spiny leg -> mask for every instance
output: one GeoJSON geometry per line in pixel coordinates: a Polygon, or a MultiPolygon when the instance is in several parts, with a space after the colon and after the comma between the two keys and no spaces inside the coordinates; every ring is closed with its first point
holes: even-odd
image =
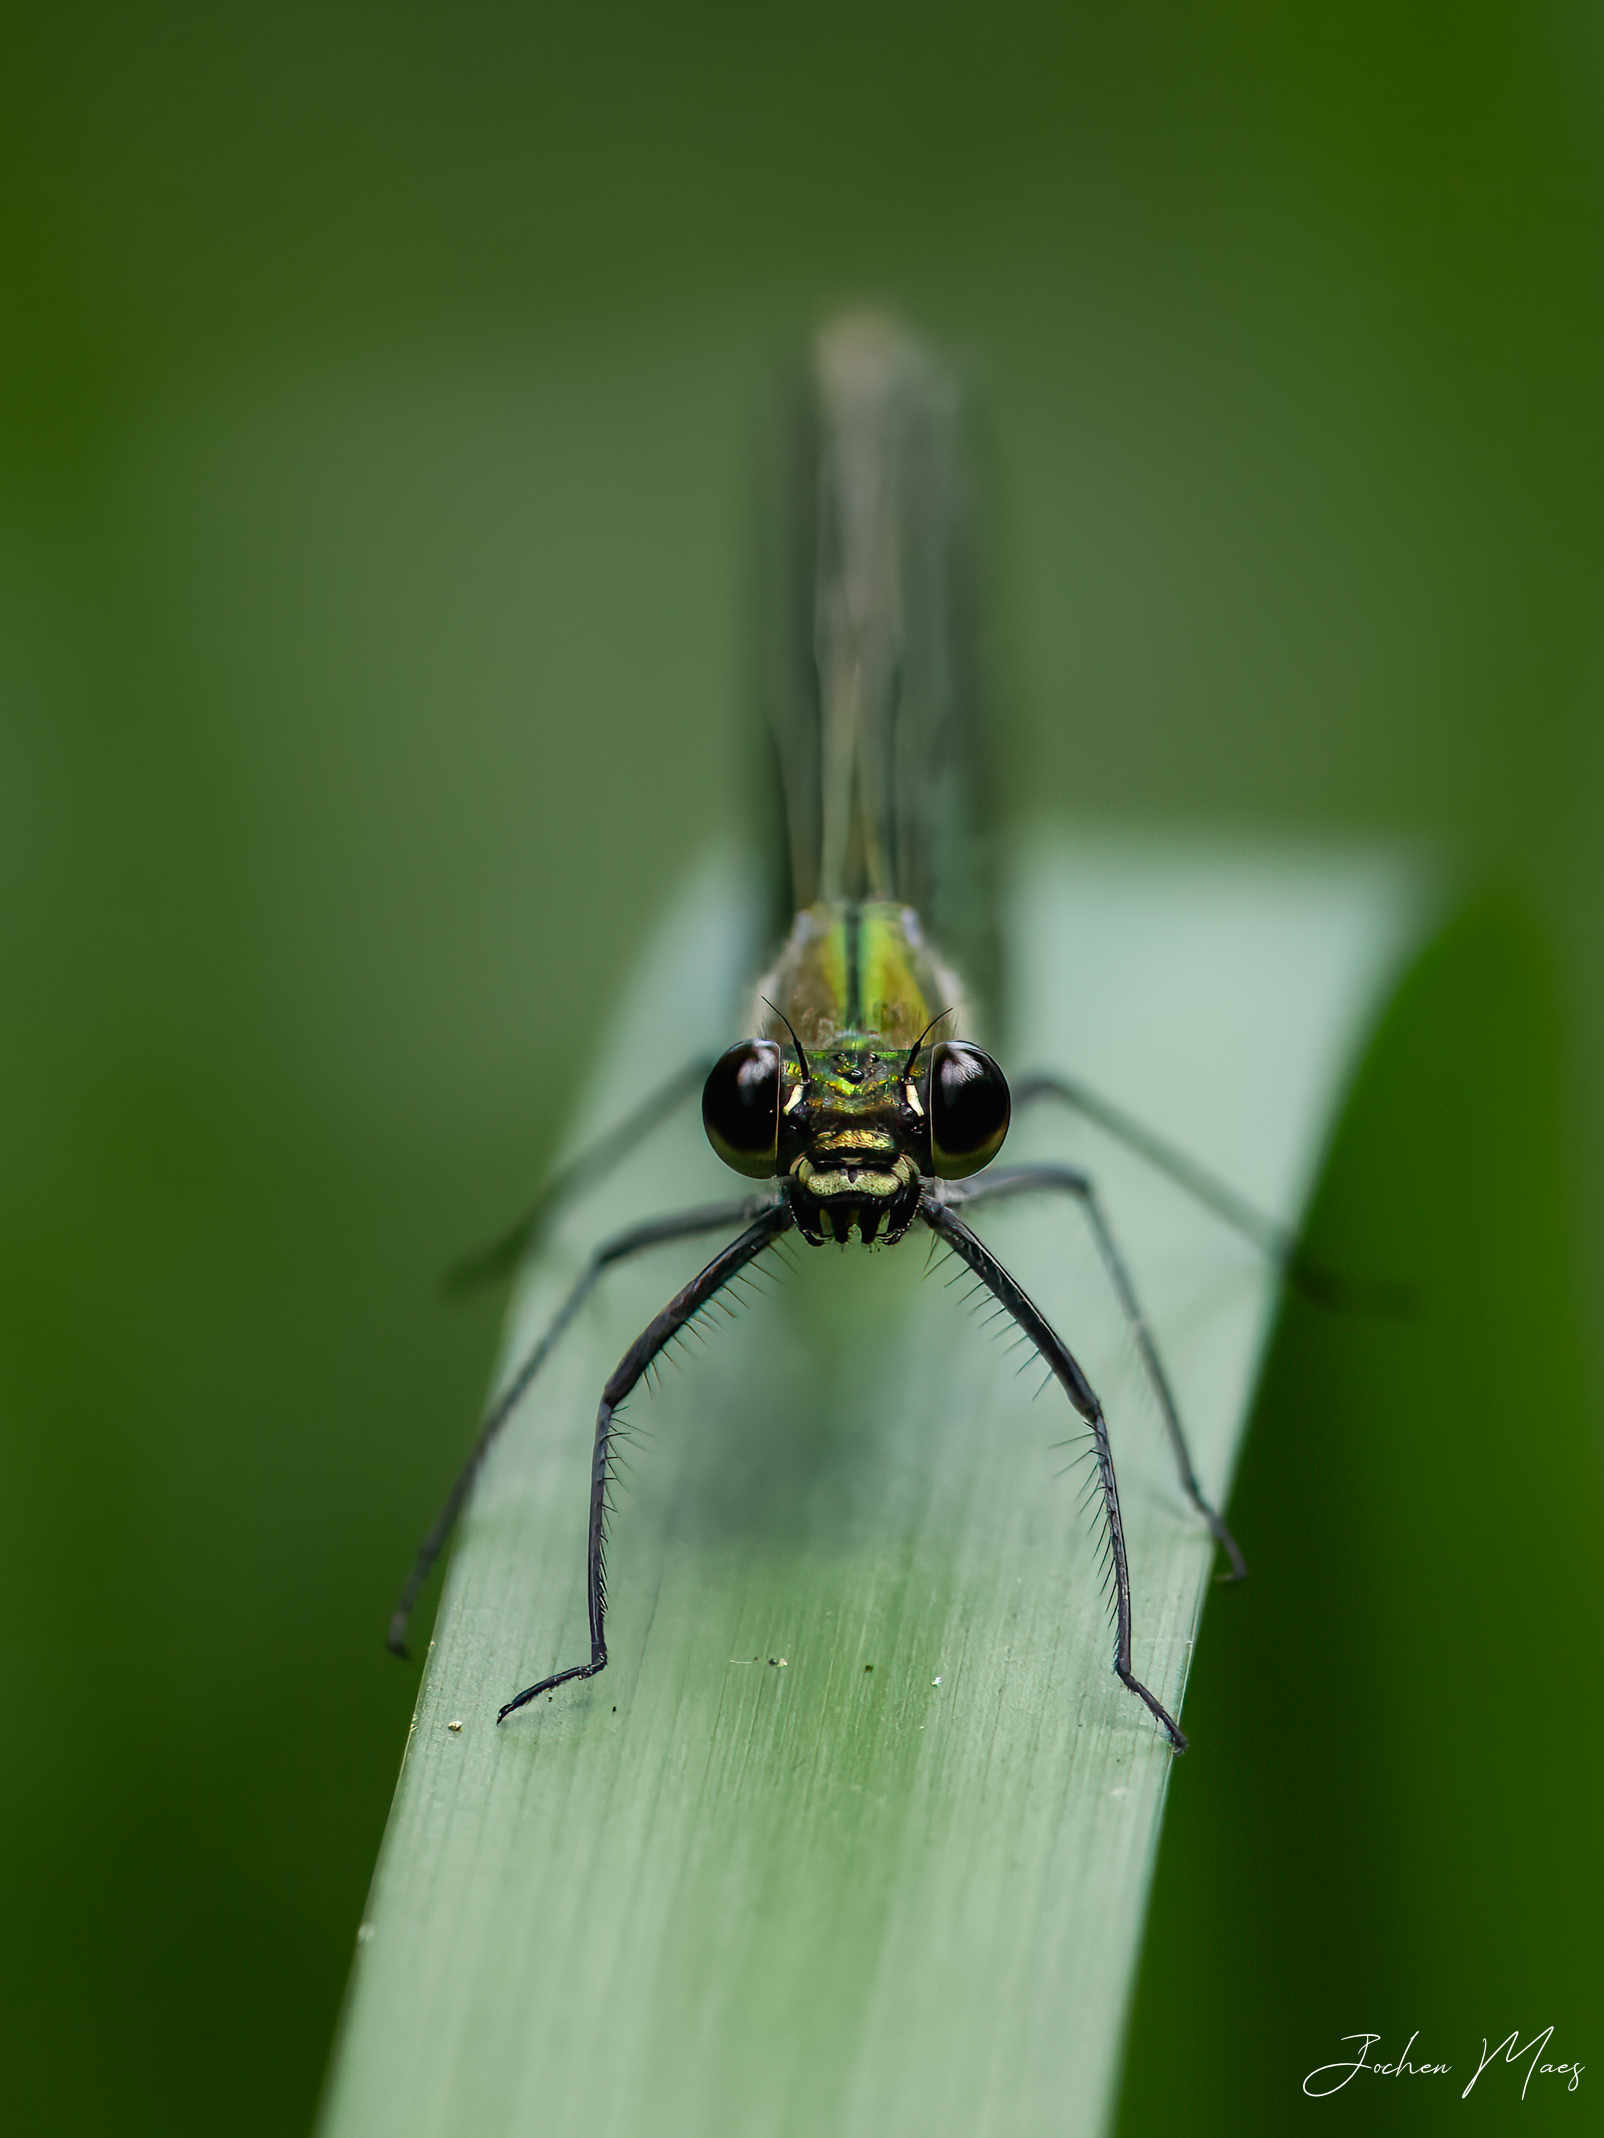
{"type": "Polygon", "coordinates": [[[591,1640],[590,1660],[550,1675],[516,1695],[498,1711],[498,1723],[523,1706],[564,1683],[597,1675],[608,1663],[604,1628],[606,1600],[605,1531],[608,1486],[611,1476],[611,1448],[616,1410],[667,1345],[733,1278],[793,1226],[795,1221],[787,1201],[769,1206],[660,1312],[627,1350],[604,1388],[597,1416],[594,1442],[587,1557],[587,1591],[591,1640]]]}
{"type": "Polygon", "coordinates": [[[1170,1141],[1076,1079],[1040,1073],[1012,1083],[1011,1094],[1015,1111],[1046,1097],[1058,1100],[1098,1125],[1260,1249],[1299,1293],[1322,1307],[1395,1316],[1413,1313],[1421,1303],[1417,1286],[1384,1279],[1354,1279],[1332,1270],[1303,1254],[1296,1231],[1274,1219],[1170,1141]]]}
{"type": "Polygon", "coordinates": [[[707,1206],[639,1224],[603,1243],[594,1252],[546,1329],[492,1405],[438,1517],[418,1553],[391,1620],[387,1643],[393,1653],[406,1657],[406,1629],[417,1596],[447,1540],[486,1453],[557,1342],[603,1274],[613,1264],[658,1245],[735,1225],[753,1216],[753,1198],[707,1206]]]}
{"type": "Polygon", "coordinates": [[[1069,1193],[1079,1202],[1157,1398],[1172,1447],[1183,1489],[1231,1561],[1231,1581],[1246,1579],[1246,1562],[1228,1526],[1207,1498],[1194,1469],[1174,1395],[1149,1326],[1138,1301],[1131,1276],[1118,1249],[1097,1192],[1089,1177],[1077,1169],[1055,1163],[995,1170],[958,1195],[965,1209],[1040,1189],[1054,1189],[1069,1193]]]}
{"type": "Polygon", "coordinates": [[[461,1294],[499,1280],[516,1269],[547,1218],[570,1197],[607,1177],[682,1100],[701,1088],[712,1065],[711,1058],[696,1057],[651,1091],[626,1117],[550,1175],[530,1208],[510,1229],[488,1245],[467,1255],[448,1271],[442,1288],[449,1294],[461,1294]]]}
{"type": "Polygon", "coordinates": [[[1136,1153],[1291,1273],[1296,1265],[1297,1238],[1291,1230],[1270,1217],[1184,1151],[1077,1080],[1055,1075],[1037,1074],[1010,1085],[1015,1109],[1052,1097],[1085,1116],[1136,1153]]]}
{"type": "Polygon", "coordinates": [[[1132,1664],[1132,1619],[1128,1565],[1120,1505],[1109,1438],[1100,1403],[1075,1358],[1024,1291],[954,1210],[927,1194],[921,1198],[920,1215],[923,1221],[976,1275],[1035,1346],[1092,1432],[1114,1578],[1116,1639],[1115,1670],[1122,1683],[1145,1703],[1168,1734],[1173,1751],[1185,1752],[1188,1740],[1155,1695],[1135,1676],[1132,1664]]]}

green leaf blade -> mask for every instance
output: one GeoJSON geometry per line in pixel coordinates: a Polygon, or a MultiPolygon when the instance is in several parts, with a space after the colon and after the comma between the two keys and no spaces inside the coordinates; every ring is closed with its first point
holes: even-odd
{"type": "MultiPolygon", "coordinates": [[[[584,1655],[583,1510],[596,1394],[620,1351],[707,1252],[691,1242],[620,1269],[576,1324],[486,1467],[454,1562],[370,1907],[325,2126],[330,2137],[585,2130],[618,2137],[1093,2132],[1105,2127],[1171,1757],[1159,1730],[1115,1679],[1092,1525],[1076,1515],[1077,1421],[1031,1359],[992,1339],[919,1234],[892,1251],[786,1249],[757,1265],[754,1297],[627,1414],[644,1436],[612,1536],[609,1669],[495,1728],[495,1711],[518,1687],[584,1655]]],[[[1022,958],[1014,1067],[1072,1066],[1281,1214],[1295,1217],[1357,1045],[1418,910],[1408,873],[1380,861],[1041,843],[1022,859],[1012,911],[1022,958]]],[[[1083,1359],[1110,1416],[1131,1553],[1137,1673],[1177,1712],[1215,1554],[1176,1485],[1150,1396],[1075,1209],[1043,1201],[975,1220],[1083,1359]]],[[[1046,1115],[1019,1124],[1007,1155],[1065,1156],[1096,1171],[1176,1384],[1205,1486],[1224,1496],[1274,1301],[1274,1280],[1250,1248],[1085,1124],[1046,1115]]],[[[739,883],[714,870],[671,918],[621,1018],[589,1127],[625,1112],[637,1087],[725,1034],[743,957],[739,883]]],[[[522,1289],[507,1358],[526,1350],[591,1243],[638,1216],[712,1199],[726,1182],[687,1108],[638,1161],[572,1211],[522,1289]]]]}

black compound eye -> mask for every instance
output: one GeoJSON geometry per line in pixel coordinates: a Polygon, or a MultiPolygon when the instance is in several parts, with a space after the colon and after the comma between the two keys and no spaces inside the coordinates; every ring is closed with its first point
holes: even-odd
{"type": "Polygon", "coordinates": [[[725,1164],[748,1177],[768,1179],[776,1172],[781,1080],[781,1049],[772,1041],[757,1040],[740,1043],[726,1051],[715,1064],[704,1085],[702,1109],[705,1130],[712,1147],[725,1164]]]}
{"type": "Polygon", "coordinates": [[[926,1103],[928,1111],[932,1169],[937,1178],[958,1179],[978,1171],[995,1157],[1006,1137],[1012,1107],[1006,1079],[998,1064],[978,1047],[962,1042],[940,1042],[932,1048],[926,1103]]]}

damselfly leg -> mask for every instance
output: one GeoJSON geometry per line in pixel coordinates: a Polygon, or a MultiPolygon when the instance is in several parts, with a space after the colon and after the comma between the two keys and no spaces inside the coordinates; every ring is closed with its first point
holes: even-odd
{"type": "Polygon", "coordinates": [[[465,1256],[447,1272],[443,1288],[449,1295],[471,1291],[511,1276],[528,1254],[546,1222],[567,1202],[604,1180],[683,1103],[700,1090],[711,1065],[711,1058],[695,1057],[652,1090],[619,1123],[552,1172],[533,1203],[513,1225],[486,1246],[465,1256]]]}
{"type": "MultiPolygon", "coordinates": [[[[628,1349],[603,1394],[596,1427],[587,1551],[587,1591],[592,1639],[591,1658],[526,1688],[500,1711],[499,1720],[564,1682],[596,1675],[605,1665],[605,1527],[613,1422],[618,1405],[673,1336],[742,1268],[795,1223],[785,1199],[767,1195],[694,1209],[635,1226],[595,1249],[543,1334],[497,1396],[408,1577],[390,1625],[389,1646],[403,1656],[410,1612],[445,1544],[490,1447],[508,1422],[557,1343],[608,1268],[653,1248],[746,1222],[740,1237],[686,1286],[628,1349]]],[[[1158,1401],[1183,1488],[1231,1562],[1233,1580],[1247,1573],[1240,1548],[1197,1479],[1171,1383],[1095,1185],[1079,1168],[1047,1163],[999,1170],[918,1198],[918,1215],[970,1268],[1033,1342],[1092,1433],[1115,1600],[1117,1674],[1154,1712],[1178,1750],[1187,1742],[1171,1716],[1132,1672],[1129,1570],[1113,1460],[1102,1406],[1069,1349],[999,1260],[955,1214],[1033,1192],[1066,1192],[1079,1204],[1158,1401]]],[[[474,1279],[486,1281],[526,1250],[541,1221],[612,1172],[708,1072],[700,1057],[656,1088],[640,1106],[553,1176],[529,1216],[476,1262],[474,1279]]],[[[1075,1105],[1284,1265],[1286,1233],[1154,1133],[1068,1079],[1037,1077],[1023,1087],[1023,1103],[1051,1096],[1075,1105]]]]}
{"type": "Polygon", "coordinates": [[[1150,1327],[1140,1305],[1127,1264],[1117,1246],[1100,1197],[1090,1178],[1078,1169],[1064,1165],[1040,1164],[990,1172],[970,1188],[962,1184],[951,1194],[966,1210],[1041,1190],[1068,1193],[1081,1208],[1158,1402],[1184,1491],[1231,1562],[1231,1581],[1246,1579],[1247,1565],[1232,1533],[1205,1494],[1194,1470],[1175,1396],[1150,1327]]]}
{"type": "MultiPolygon", "coordinates": [[[[565,1683],[593,1677],[606,1667],[606,1534],[616,1412],[661,1352],[737,1275],[798,1223],[790,1193],[688,1211],[645,1224],[611,1239],[594,1252],[547,1328],[498,1397],[410,1575],[392,1622],[389,1645],[402,1654],[409,1613],[456,1519],[484,1457],[606,1269],[648,1249],[748,1220],[741,1233],[672,1298],[624,1354],[602,1393],[594,1435],[587,1540],[587,1598],[592,1648],[588,1660],[541,1679],[502,1706],[497,1721],[565,1683]]],[[[1115,1471],[1103,1408],[1074,1356],[1019,1284],[949,1205],[925,1187],[918,1197],[917,1216],[976,1275],[1032,1343],[1092,1433],[1115,1613],[1115,1669],[1122,1682],[1150,1708],[1177,1752],[1186,1750],[1187,1739],[1159,1700],[1134,1673],[1129,1567],[1115,1471]]],[[[1159,1393],[1185,1479],[1201,1512],[1239,1563],[1228,1533],[1198,1489],[1162,1366],[1089,1184],[1066,1168],[1022,1168],[981,1187],[944,1191],[969,1205],[1050,1186],[1077,1193],[1112,1264],[1116,1285],[1159,1393]]]]}
{"type": "Polygon", "coordinates": [[[557,1343],[603,1275],[611,1267],[655,1247],[730,1227],[752,1217],[769,1198],[751,1198],[701,1207],[640,1224],[612,1237],[595,1249],[542,1336],[516,1369],[487,1412],[473,1445],[430,1532],[420,1548],[391,1619],[387,1643],[392,1652],[405,1658],[407,1628],[416,1600],[447,1541],[485,1457],[557,1343]]]}
{"type": "Polygon", "coordinates": [[[592,1677],[606,1667],[605,1617],[606,1601],[606,1522],[613,1471],[612,1441],[617,1410],[664,1348],[738,1275],[795,1224],[788,1201],[781,1199],[763,1211],[657,1315],[626,1352],[604,1388],[595,1427],[587,1552],[587,1592],[591,1642],[590,1660],[550,1675],[517,1694],[498,1711],[498,1723],[520,1708],[566,1682],[592,1677]]]}
{"type": "Polygon", "coordinates": [[[1181,1148],[1079,1080],[1056,1074],[1035,1074],[1013,1087],[1016,1109],[1051,1098],[1090,1120],[1256,1246],[1274,1263],[1290,1286],[1317,1306],[1392,1316],[1409,1314],[1419,1306],[1417,1288],[1386,1279],[1357,1278],[1330,1269],[1307,1255],[1296,1232],[1267,1215],[1238,1191],[1181,1148]]]}
{"type": "Polygon", "coordinates": [[[1116,1641],[1115,1670],[1122,1683],[1145,1703],[1166,1732],[1175,1752],[1185,1752],[1189,1741],[1157,1697],[1135,1676],[1132,1663],[1132,1616],[1129,1569],[1116,1477],[1105,1417],[1099,1401],[1074,1356],[1017,1282],[953,1209],[928,1194],[921,1199],[920,1215],[926,1225],[971,1269],[1032,1343],[1092,1433],[1113,1593],[1116,1641]]]}

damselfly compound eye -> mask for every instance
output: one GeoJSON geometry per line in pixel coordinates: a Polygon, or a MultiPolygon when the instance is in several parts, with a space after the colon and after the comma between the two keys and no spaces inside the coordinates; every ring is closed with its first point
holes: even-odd
{"type": "Polygon", "coordinates": [[[727,1166],[751,1178],[770,1179],[776,1173],[781,1079],[781,1048],[769,1040],[745,1041],[727,1050],[715,1064],[704,1085],[702,1105],[704,1128],[714,1150],[727,1166]]]}
{"type": "Polygon", "coordinates": [[[1000,1150],[1010,1123],[1011,1105],[1007,1081],[998,1064],[978,1047],[964,1042],[940,1042],[933,1047],[925,1101],[929,1122],[932,1169],[937,1178],[960,1179],[983,1168],[1000,1150]]]}

